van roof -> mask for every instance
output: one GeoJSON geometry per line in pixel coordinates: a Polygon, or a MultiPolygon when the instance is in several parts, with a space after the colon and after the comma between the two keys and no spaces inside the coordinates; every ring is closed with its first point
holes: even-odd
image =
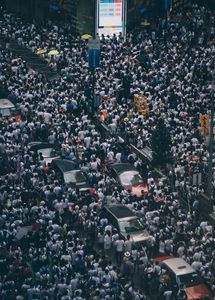
{"type": "Polygon", "coordinates": [[[55,159],[51,162],[63,173],[75,170],[79,169],[78,168],[76,163],[70,160],[62,159],[55,159]]]}
{"type": "Polygon", "coordinates": [[[164,260],[163,263],[170,269],[174,272],[176,276],[183,275],[195,272],[195,271],[186,261],[181,258],[172,258],[170,259],[164,260]]]}
{"type": "Polygon", "coordinates": [[[136,217],[136,216],[127,206],[123,205],[109,205],[111,206],[106,206],[106,207],[116,218],[121,219],[131,217],[136,217]]]}
{"type": "Polygon", "coordinates": [[[14,105],[10,100],[6,99],[0,99],[0,108],[2,109],[6,108],[4,109],[9,108],[14,108],[15,106],[14,105]]]}

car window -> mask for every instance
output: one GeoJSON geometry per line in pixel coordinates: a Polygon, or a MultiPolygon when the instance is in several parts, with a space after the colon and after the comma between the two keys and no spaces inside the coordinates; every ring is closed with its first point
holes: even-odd
{"type": "Polygon", "coordinates": [[[113,177],[115,180],[117,177],[117,175],[115,171],[113,170],[115,169],[110,169],[110,173],[111,177],[113,177]]]}
{"type": "Polygon", "coordinates": [[[16,108],[12,108],[11,110],[11,114],[14,116],[20,114],[20,110],[16,108]]]}
{"type": "Polygon", "coordinates": [[[11,110],[8,108],[4,108],[6,109],[0,109],[0,113],[2,116],[3,117],[7,116],[11,116],[11,110]]]}
{"type": "Polygon", "coordinates": [[[138,185],[143,183],[143,180],[138,171],[126,171],[122,173],[119,176],[121,183],[124,186],[131,186],[138,185]]]}
{"type": "Polygon", "coordinates": [[[174,272],[169,268],[166,268],[168,276],[169,276],[171,281],[172,285],[177,285],[176,281],[176,277],[174,272]]]}
{"type": "Polygon", "coordinates": [[[133,219],[133,220],[124,221],[120,221],[119,223],[120,231],[124,233],[130,233],[134,232],[143,231],[144,229],[144,227],[142,223],[137,219],[133,219]]]}
{"type": "Polygon", "coordinates": [[[108,213],[108,219],[111,224],[113,227],[114,228],[118,229],[118,223],[114,216],[110,213],[108,213]]]}
{"type": "Polygon", "coordinates": [[[87,179],[84,173],[80,171],[76,171],[75,174],[75,176],[77,184],[80,183],[86,183],[87,179]]]}
{"type": "MultiPolygon", "coordinates": [[[[162,269],[161,274],[161,281],[167,284],[169,284],[172,279],[171,273],[169,268],[164,264],[162,262],[161,267],[161,271],[162,269]]],[[[174,281],[175,279],[173,275],[174,281]]]]}
{"type": "Polygon", "coordinates": [[[177,277],[177,278],[179,285],[182,285],[186,287],[190,287],[201,284],[202,282],[202,281],[199,275],[195,272],[191,273],[178,276],[177,277]]]}
{"type": "Polygon", "coordinates": [[[67,183],[71,182],[76,184],[77,185],[81,185],[86,183],[87,181],[87,179],[84,173],[78,170],[72,170],[74,171],[69,171],[64,173],[64,179],[66,183],[67,183]]]}
{"type": "Polygon", "coordinates": [[[40,149],[39,148],[38,153],[41,153],[44,158],[47,158],[56,156],[56,154],[53,148],[43,148],[45,149],[40,149]]]}
{"type": "Polygon", "coordinates": [[[106,207],[102,210],[101,216],[107,218],[109,222],[113,227],[113,228],[117,228],[115,229],[119,230],[119,226],[117,220],[109,211],[106,207]]]}

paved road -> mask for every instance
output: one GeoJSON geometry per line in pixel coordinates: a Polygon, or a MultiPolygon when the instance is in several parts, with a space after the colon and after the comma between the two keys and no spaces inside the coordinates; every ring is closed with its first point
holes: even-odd
{"type": "MultiPolygon", "coordinates": [[[[19,56],[24,60],[25,60],[29,67],[34,70],[41,73],[47,78],[50,80],[54,80],[58,78],[60,76],[58,72],[54,71],[49,67],[47,62],[39,56],[38,55],[34,53],[29,49],[24,48],[17,43],[16,41],[10,39],[9,44],[9,49],[14,53],[19,56]]],[[[5,39],[4,36],[0,36],[0,43],[5,43],[5,39]]]]}

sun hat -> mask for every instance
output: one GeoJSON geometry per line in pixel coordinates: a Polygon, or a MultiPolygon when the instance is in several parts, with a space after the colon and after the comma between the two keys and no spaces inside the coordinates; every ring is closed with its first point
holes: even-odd
{"type": "Polygon", "coordinates": [[[129,251],[126,251],[124,255],[126,258],[129,258],[131,255],[129,251]]]}

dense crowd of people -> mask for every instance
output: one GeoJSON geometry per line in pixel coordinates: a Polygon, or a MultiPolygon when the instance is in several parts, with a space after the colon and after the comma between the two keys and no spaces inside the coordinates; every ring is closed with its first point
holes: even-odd
{"type": "Polygon", "coordinates": [[[191,177],[196,165],[206,175],[209,155],[199,124],[199,113],[210,114],[212,70],[214,66],[214,43],[215,25],[213,13],[202,7],[191,5],[179,13],[181,22],[172,22],[159,19],[154,29],[143,29],[128,34],[125,40],[121,37],[101,38],[101,63],[95,73],[96,81],[95,92],[103,99],[97,113],[106,112],[106,122],[114,135],[105,137],[101,132],[99,122],[95,117],[91,99],[92,78],[88,68],[87,42],[72,35],[69,25],[59,26],[50,22],[45,26],[27,23],[11,14],[1,11],[0,34],[35,52],[42,49],[59,51],[59,55],[50,57],[44,54],[51,68],[59,71],[61,78],[51,81],[28,67],[24,60],[11,51],[8,43],[0,46],[0,83],[21,108],[21,121],[1,117],[0,142],[4,147],[7,158],[7,174],[0,178],[0,298],[9,300],[40,299],[74,300],[155,299],[184,299],[183,287],[176,287],[163,280],[164,270],[152,259],[158,256],[171,255],[183,258],[198,272],[215,293],[215,241],[213,227],[206,221],[202,219],[197,194],[207,189],[204,180],[198,188],[192,186],[191,177]],[[146,165],[125,147],[120,147],[117,136],[123,136],[125,143],[133,142],[139,148],[151,145],[152,131],[161,117],[171,133],[171,152],[174,162],[166,180],[158,181],[153,178],[151,166],[146,165]],[[83,196],[78,189],[61,182],[51,164],[47,164],[44,158],[29,150],[28,144],[33,141],[49,142],[56,149],[61,157],[74,160],[88,176],[91,188],[89,194],[83,196]],[[105,202],[122,203],[132,209],[146,226],[151,236],[144,249],[138,249],[128,236],[123,240],[115,228],[100,213],[105,202]],[[105,165],[115,162],[131,162],[140,172],[148,185],[149,193],[138,198],[115,184],[105,165]],[[147,97],[149,114],[146,118],[133,107],[133,97],[136,92],[147,97]],[[189,195],[190,211],[186,210],[181,203],[179,193],[182,188],[189,195]]]}

